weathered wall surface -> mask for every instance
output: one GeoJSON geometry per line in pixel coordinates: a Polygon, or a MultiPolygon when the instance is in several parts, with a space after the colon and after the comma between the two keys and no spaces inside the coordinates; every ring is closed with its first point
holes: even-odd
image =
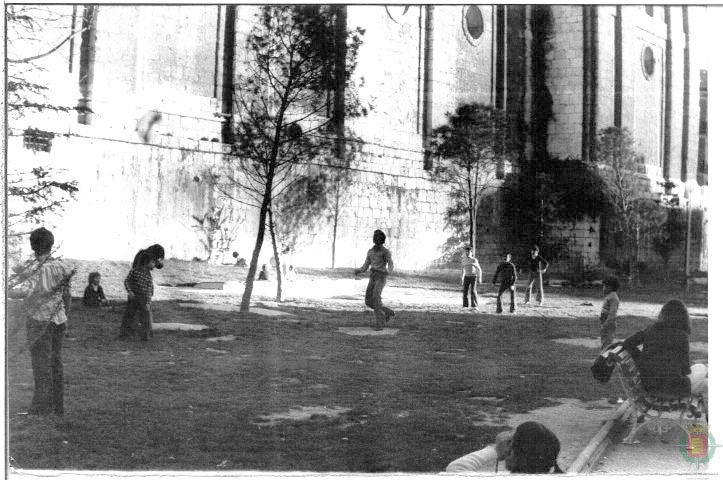
{"type": "Polygon", "coordinates": [[[582,6],[560,6],[553,7],[553,31],[549,42],[550,50],[547,55],[548,71],[547,81],[553,100],[553,119],[549,124],[548,149],[551,155],[563,158],[571,156],[580,158],[581,152],[582,126],[583,64],[582,6]]]}
{"type": "MultiPolygon", "coordinates": [[[[75,113],[12,119],[8,155],[9,170],[40,162],[67,169],[67,175],[80,181],[79,197],[55,223],[68,257],[125,259],[147,243],[164,242],[170,255],[181,258],[206,257],[191,216],[204,214],[215,200],[203,172],[226,165],[220,140],[220,100],[225,8],[214,6],[99,6],[92,126],[78,125],[75,113]],[[20,135],[27,125],[57,133],[50,155],[23,149],[20,135]],[[135,131],[152,110],[160,114],[145,145],[135,131]]],[[[422,7],[349,5],[348,25],[365,29],[356,72],[361,102],[372,107],[368,116],[347,123],[365,142],[353,165],[353,182],[345,191],[337,236],[337,266],[360,265],[374,229],[385,229],[400,268],[423,268],[435,262],[450,232],[444,229],[449,189],[423,167],[423,140],[425,13],[422,7]]],[[[465,6],[437,5],[434,10],[432,127],[444,124],[446,114],[465,102],[491,103],[494,99],[495,17],[491,6],[479,6],[484,29],[476,40],[466,31],[465,6]]],[[[650,18],[641,6],[623,6],[623,126],[630,129],[648,164],[654,185],[661,173],[664,52],[666,29],[660,6],[650,18]],[[641,50],[651,44],[656,56],[655,72],[646,78],[641,69],[641,50]]],[[[547,60],[547,80],[554,104],[547,147],[554,156],[580,156],[582,128],[582,9],[578,6],[552,6],[553,23],[547,60]]],[[[614,7],[598,7],[598,129],[612,125],[614,102],[614,7]]],[[[671,178],[681,178],[684,37],[681,9],[671,6],[673,89],[671,136],[671,178]]],[[[524,111],[526,57],[524,8],[508,8],[507,108],[513,113],[524,111]]],[[[705,40],[690,26],[690,93],[687,190],[695,203],[705,204],[695,183],[698,133],[698,92],[705,40]]],[[[77,104],[79,40],[72,49],[43,59],[52,102],[70,106],[77,104]]],[[[332,226],[324,219],[308,229],[294,258],[301,265],[331,266],[332,226]]],[[[231,248],[249,258],[257,225],[255,209],[236,204],[232,215],[241,225],[241,234],[231,248]]],[[[576,252],[595,264],[600,229],[580,224],[567,233],[576,238],[576,252]]],[[[236,50],[238,68],[244,68],[245,40],[256,6],[238,6],[236,50]]],[[[480,231],[482,251],[494,264],[501,248],[493,240],[494,224],[490,222],[480,231]]],[[[690,7],[690,24],[697,25],[706,11],[690,7]]],[[[704,237],[696,251],[706,252],[704,237]]],[[[261,259],[270,257],[269,241],[261,259]]]]}

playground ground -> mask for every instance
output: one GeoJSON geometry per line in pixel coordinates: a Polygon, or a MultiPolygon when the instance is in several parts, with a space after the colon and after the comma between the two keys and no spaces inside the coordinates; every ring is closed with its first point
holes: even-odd
{"type": "MultiPolygon", "coordinates": [[[[562,438],[561,467],[568,465],[616,408],[607,401],[621,394],[618,384],[598,384],[588,371],[597,353],[598,316],[602,299],[601,291],[549,288],[545,306],[519,306],[517,315],[494,314],[492,285],[481,285],[479,311],[462,310],[457,273],[404,273],[391,277],[383,298],[398,314],[382,333],[370,329],[374,315],[362,305],[366,279],[355,280],[350,269],[300,270],[297,281],[287,287],[285,303],[274,302],[275,282],[256,282],[252,302],[255,313],[239,314],[241,283],[224,291],[177,286],[200,281],[244,281],[244,272],[233,267],[170,260],[164,269],[155,271],[154,323],[195,323],[209,328],[202,332],[158,332],[150,343],[116,340],[123,304],[122,280],[129,266],[124,262],[73,262],[79,269],[72,289],[75,299],[69,324],[73,337],[65,341],[66,416],[42,418],[24,416],[34,385],[22,328],[8,339],[9,453],[12,466],[19,469],[264,471],[439,472],[452,460],[492,442],[497,433],[531,418],[543,422],[562,438]],[[90,310],[79,305],[88,272],[98,270],[112,307],[90,310]]],[[[622,338],[651,323],[664,302],[675,294],[622,291],[618,337],[622,338]]],[[[705,297],[686,297],[692,317],[691,360],[707,362],[707,309],[705,297]]],[[[9,327],[21,321],[17,303],[8,305],[9,327]]]]}

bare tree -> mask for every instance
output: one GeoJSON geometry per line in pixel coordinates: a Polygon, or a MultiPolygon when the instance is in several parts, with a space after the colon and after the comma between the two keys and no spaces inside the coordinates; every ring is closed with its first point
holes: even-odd
{"type": "MultiPolygon", "coordinates": [[[[273,225],[273,203],[305,173],[309,163],[317,162],[334,141],[333,118],[329,111],[329,91],[336,87],[333,72],[334,53],[339,46],[335,34],[335,8],[330,6],[261,6],[255,24],[247,38],[249,60],[235,89],[235,102],[238,118],[234,131],[234,142],[230,158],[238,175],[230,175],[225,193],[236,201],[259,208],[258,228],[240,311],[248,311],[255,275],[267,225],[273,225]],[[238,195],[230,194],[232,190],[240,191],[238,195]]],[[[357,30],[345,33],[346,68],[343,85],[348,83],[362,32],[357,30]]],[[[277,247],[275,250],[278,283],[277,297],[282,298],[282,277],[277,247]]],[[[357,104],[350,100],[343,114],[353,112],[357,104]]]]}
{"type": "Polygon", "coordinates": [[[605,193],[611,210],[607,217],[607,223],[613,236],[619,238],[622,248],[623,266],[626,268],[629,282],[637,282],[637,269],[642,239],[662,224],[664,212],[650,194],[650,189],[642,174],[645,173],[645,164],[643,156],[636,152],[631,135],[627,130],[614,127],[609,127],[599,132],[596,147],[596,158],[600,165],[600,173],[606,187],[605,193]]]}
{"type": "Polygon", "coordinates": [[[467,213],[468,228],[468,240],[473,249],[476,249],[477,237],[476,225],[479,208],[486,192],[500,182],[497,175],[500,164],[513,159],[513,142],[510,136],[509,122],[505,113],[488,106],[476,103],[459,106],[454,113],[447,114],[447,124],[434,130],[432,146],[433,152],[442,160],[436,170],[438,178],[450,184],[453,204],[449,211],[449,216],[456,216],[460,210],[467,213]]]}
{"type": "MultiPolygon", "coordinates": [[[[54,56],[62,55],[59,50],[83,32],[82,28],[74,29],[71,25],[71,15],[66,12],[67,8],[47,5],[8,5],[5,12],[7,29],[7,81],[6,86],[8,122],[11,131],[17,128],[23,119],[34,114],[63,113],[75,111],[75,107],[57,103],[49,98],[50,89],[46,84],[48,73],[42,63],[54,56]]],[[[7,187],[8,203],[7,224],[9,241],[16,244],[36,225],[44,222],[48,214],[58,211],[69,201],[73,199],[78,190],[77,181],[62,178],[60,170],[37,164],[30,165],[11,162],[7,175],[7,187]]],[[[38,152],[47,152],[51,150],[54,134],[30,127],[22,126],[23,147],[38,152]]]]}

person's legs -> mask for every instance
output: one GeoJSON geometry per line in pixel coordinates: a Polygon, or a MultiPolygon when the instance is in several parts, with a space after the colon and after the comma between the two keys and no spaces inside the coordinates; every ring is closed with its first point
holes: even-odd
{"type": "Polygon", "coordinates": [[[129,297],[127,301],[126,307],[122,318],[119,336],[121,338],[127,338],[131,336],[134,332],[134,324],[137,307],[137,301],[129,297]]]}
{"type": "Polygon", "coordinates": [[[472,308],[477,308],[478,304],[476,292],[477,277],[476,276],[472,276],[470,280],[470,304],[472,308]]]}
{"type": "Polygon", "coordinates": [[[514,285],[511,285],[507,287],[509,289],[510,293],[510,312],[513,313],[516,311],[515,292],[515,290],[514,285]]]}
{"type": "Polygon", "coordinates": [[[375,286],[376,278],[372,272],[370,275],[369,280],[365,294],[365,304],[367,307],[374,308],[373,301],[373,297],[375,286]]]}
{"type": "Polygon", "coordinates": [[[465,308],[469,306],[468,295],[468,291],[470,287],[470,277],[468,276],[464,276],[463,281],[463,308],[465,308]]]}
{"type": "Polygon", "coordinates": [[[35,386],[30,408],[28,413],[35,414],[46,414],[51,412],[51,368],[50,364],[51,346],[50,336],[46,328],[44,333],[31,344],[30,349],[31,361],[35,386]]]}
{"type": "Polygon", "coordinates": [[[139,320],[141,326],[140,331],[141,339],[145,341],[149,340],[152,336],[152,322],[150,308],[150,300],[148,303],[144,302],[139,302],[138,305],[139,320]]]}
{"type": "Polygon", "coordinates": [[[383,326],[387,319],[387,317],[393,315],[394,313],[391,309],[384,307],[381,299],[381,295],[386,283],[386,275],[381,273],[372,272],[372,275],[376,277],[372,297],[373,308],[375,313],[377,327],[383,326]]]}
{"type": "Polygon", "coordinates": [[[50,395],[51,405],[53,413],[60,415],[64,415],[64,378],[61,352],[62,350],[62,344],[66,328],[65,324],[59,325],[51,324],[49,327],[51,346],[50,357],[50,395]]]}
{"type": "Polygon", "coordinates": [[[497,298],[497,304],[496,313],[502,313],[503,309],[502,308],[502,302],[501,298],[505,290],[505,285],[501,284],[498,291],[497,298]]]}
{"type": "Polygon", "coordinates": [[[543,279],[543,275],[541,271],[539,271],[537,277],[538,285],[537,300],[540,305],[544,302],[544,294],[543,279]]]}
{"type": "Polygon", "coordinates": [[[601,351],[606,349],[606,347],[613,343],[614,339],[615,328],[615,324],[610,325],[601,326],[600,337],[601,335],[601,351]]]}
{"type": "Polygon", "coordinates": [[[528,284],[526,288],[525,301],[526,304],[528,304],[530,300],[531,293],[534,286],[535,278],[536,278],[534,272],[530,272],[528,280],[528,284]]]}
{"type": "Polygon", "coordinates": [[[687,375],[690,380],[691,384],[691,391],[692,395],[696,395],[700,394],[707,395],[707,388],[708,384],[707,380],[708,376],[708,370],[706,365],[702,364],[695,364],[691,366],[691,373],[687,375]]]}

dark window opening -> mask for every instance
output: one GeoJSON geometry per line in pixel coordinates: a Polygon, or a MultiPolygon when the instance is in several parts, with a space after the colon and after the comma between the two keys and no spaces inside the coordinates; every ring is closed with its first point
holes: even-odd
{"type": "Polygon", "coordinates": [[[484,31],[484,23],[481,10],[475,4],[467,8],[465,15],[465,23],[467,32],[472,39],[476,40],[480,38],[484,31]]]}
{"type": "Polygon", "coordinates": [[[655,72],[655,65],[656,61],[654,53],[650,46],[645,46],[642,53],[642,66],[644,75],[647,79],[651,78],[655,72]]]}
{"type": "Polygon", "coordinates": [[[645,10],[645,13],[649,16],[654,17],[654,9],[655,7],[651,5],[646,5],[644,6],[645,10]]]}

